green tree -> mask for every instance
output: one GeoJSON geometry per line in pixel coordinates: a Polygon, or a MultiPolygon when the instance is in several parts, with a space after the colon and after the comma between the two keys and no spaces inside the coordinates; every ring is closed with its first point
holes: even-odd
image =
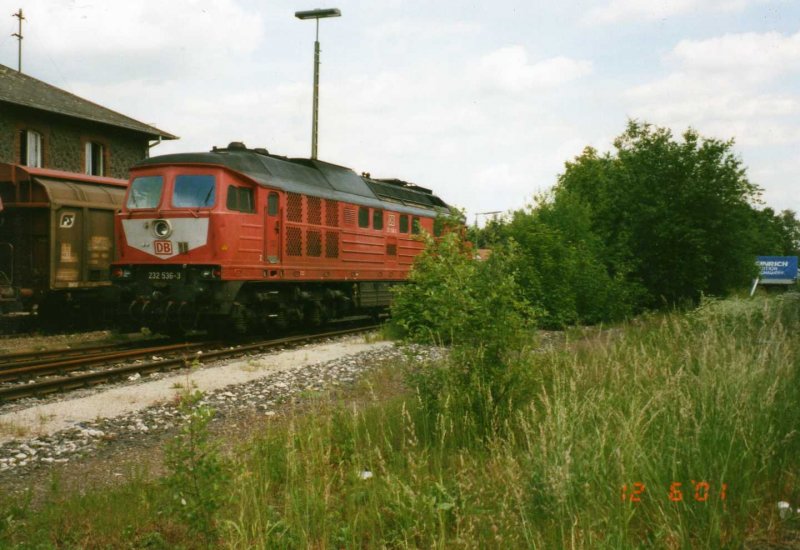
{"type": "Polygon", "coordinates": [[[782,229],[782,237],[784,241],[784,254],[789,255],[800,255],[800,220],[798,220],[794,211],[786,209],[782,211],[779,216],[781,221],[782,229]]]}
{"type": "Polygon", "coordinates": [[[753,211],[754,224],[756,229],[753,234],[754,250],[759,255],[797,255],[800,250],[800,222],[793,211],[787,210],[777,213],[770,208],[753,211]]]}
{"type": "Polygon", "coordinates": [[[753,230],[753,206],[759,198],[760,189],[748,180],[740,159],[732,153],[733,142],[702,137],[690,128],[677,141],[670,130],[631,120],[626,131],[614,141],[615,154],[599,155],[591,148],[568,164],[555,189],[555,202],[578,201],[588,205],[591,218],[591,230],[605,245],[605,261],[610,276],[621,273],[633,284],[641,284],[647,291],[643,304],[650,307],[698,300],[701,294],[723,294],[746,283],[754,271],[752,240],[750,234],[753,230]]]}
{"type": "Polygon", "coordinates": [[[538,197],[536,206],[515,212],[505,231],[507,237],[519,243],[517,270],[519,283],[527,300],[542,311],[541,318],[542,326],[556,328],[577,323],[588,324],[620,319],[633,312],[635,285],[626,281],[620,273],[610,272],[603,259],[607,255],[605,243],[591,230],[591,209],[585,204],[565,196],[556,203],[550,194],[538,197]]]}

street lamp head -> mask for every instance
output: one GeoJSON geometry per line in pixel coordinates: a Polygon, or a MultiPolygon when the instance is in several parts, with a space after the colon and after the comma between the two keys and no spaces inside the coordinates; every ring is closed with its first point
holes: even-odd
{"type": "Polygon", "coordinates": [[[295,16],[299,19],[303,20],[310,19],[317,19],[324,18],[337,17],[341,16],[341,11],[335,7],[331,9],[319,9],[303,11],[299,11],[295,12],[295,16]]]}

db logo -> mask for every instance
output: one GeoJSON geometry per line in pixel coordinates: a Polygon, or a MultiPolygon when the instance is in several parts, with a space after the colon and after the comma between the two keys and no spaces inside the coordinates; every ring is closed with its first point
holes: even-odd
{"type": "Polygon", "coordinates": [[[154,250],[155,254],[162,255],[170,255],[173,253],[172,249],[172,245],[171,241],[158,240],[154,242],[154,250]]]}

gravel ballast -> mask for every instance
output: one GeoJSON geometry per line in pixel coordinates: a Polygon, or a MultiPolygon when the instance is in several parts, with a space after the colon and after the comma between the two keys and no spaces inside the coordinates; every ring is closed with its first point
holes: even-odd
{"type": "Polygon", "coordinates": [[[440,353],[436,350],[421,348],[399,348],[388,342],[367,343],[363,336],[351,336],[324,343],[306,345],[299,348],[256,355],[242,359],[174,374],[146,377],[129,381],[128,385],[80,391],[68,398],[46,402],[28,400],[0,410],[0,482],[12,478],[19,483],[20,477],[54,464],[63,464],[94,454],[98,448],[107,449],[116,445],[128,447],[164,438],[183,421],[176,407],[178,394],[187,387],[205,392],[203,402],[215,408],[217,420],[255,414],[264,417],[274,416],[280,404],[302,392],[313,392],[350,385],[369,370],[390,361],[410,356],[420,360],[440,353]]]}

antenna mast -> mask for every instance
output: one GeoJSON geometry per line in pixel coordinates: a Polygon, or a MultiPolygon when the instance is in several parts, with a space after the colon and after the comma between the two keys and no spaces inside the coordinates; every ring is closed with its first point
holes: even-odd
{"type": "Polygon", "coordinates": [[[19,25],[17,33],[13,33],[12,36],[18,38],[18,72],[22,73],[21,72],[22,56],[22,42],[23,38],[22,31],[22,23],[25,18],[23,14],[23,10],[20,8],[18,12],[11,15],[16,18],[17,16],[19,25]]]}

